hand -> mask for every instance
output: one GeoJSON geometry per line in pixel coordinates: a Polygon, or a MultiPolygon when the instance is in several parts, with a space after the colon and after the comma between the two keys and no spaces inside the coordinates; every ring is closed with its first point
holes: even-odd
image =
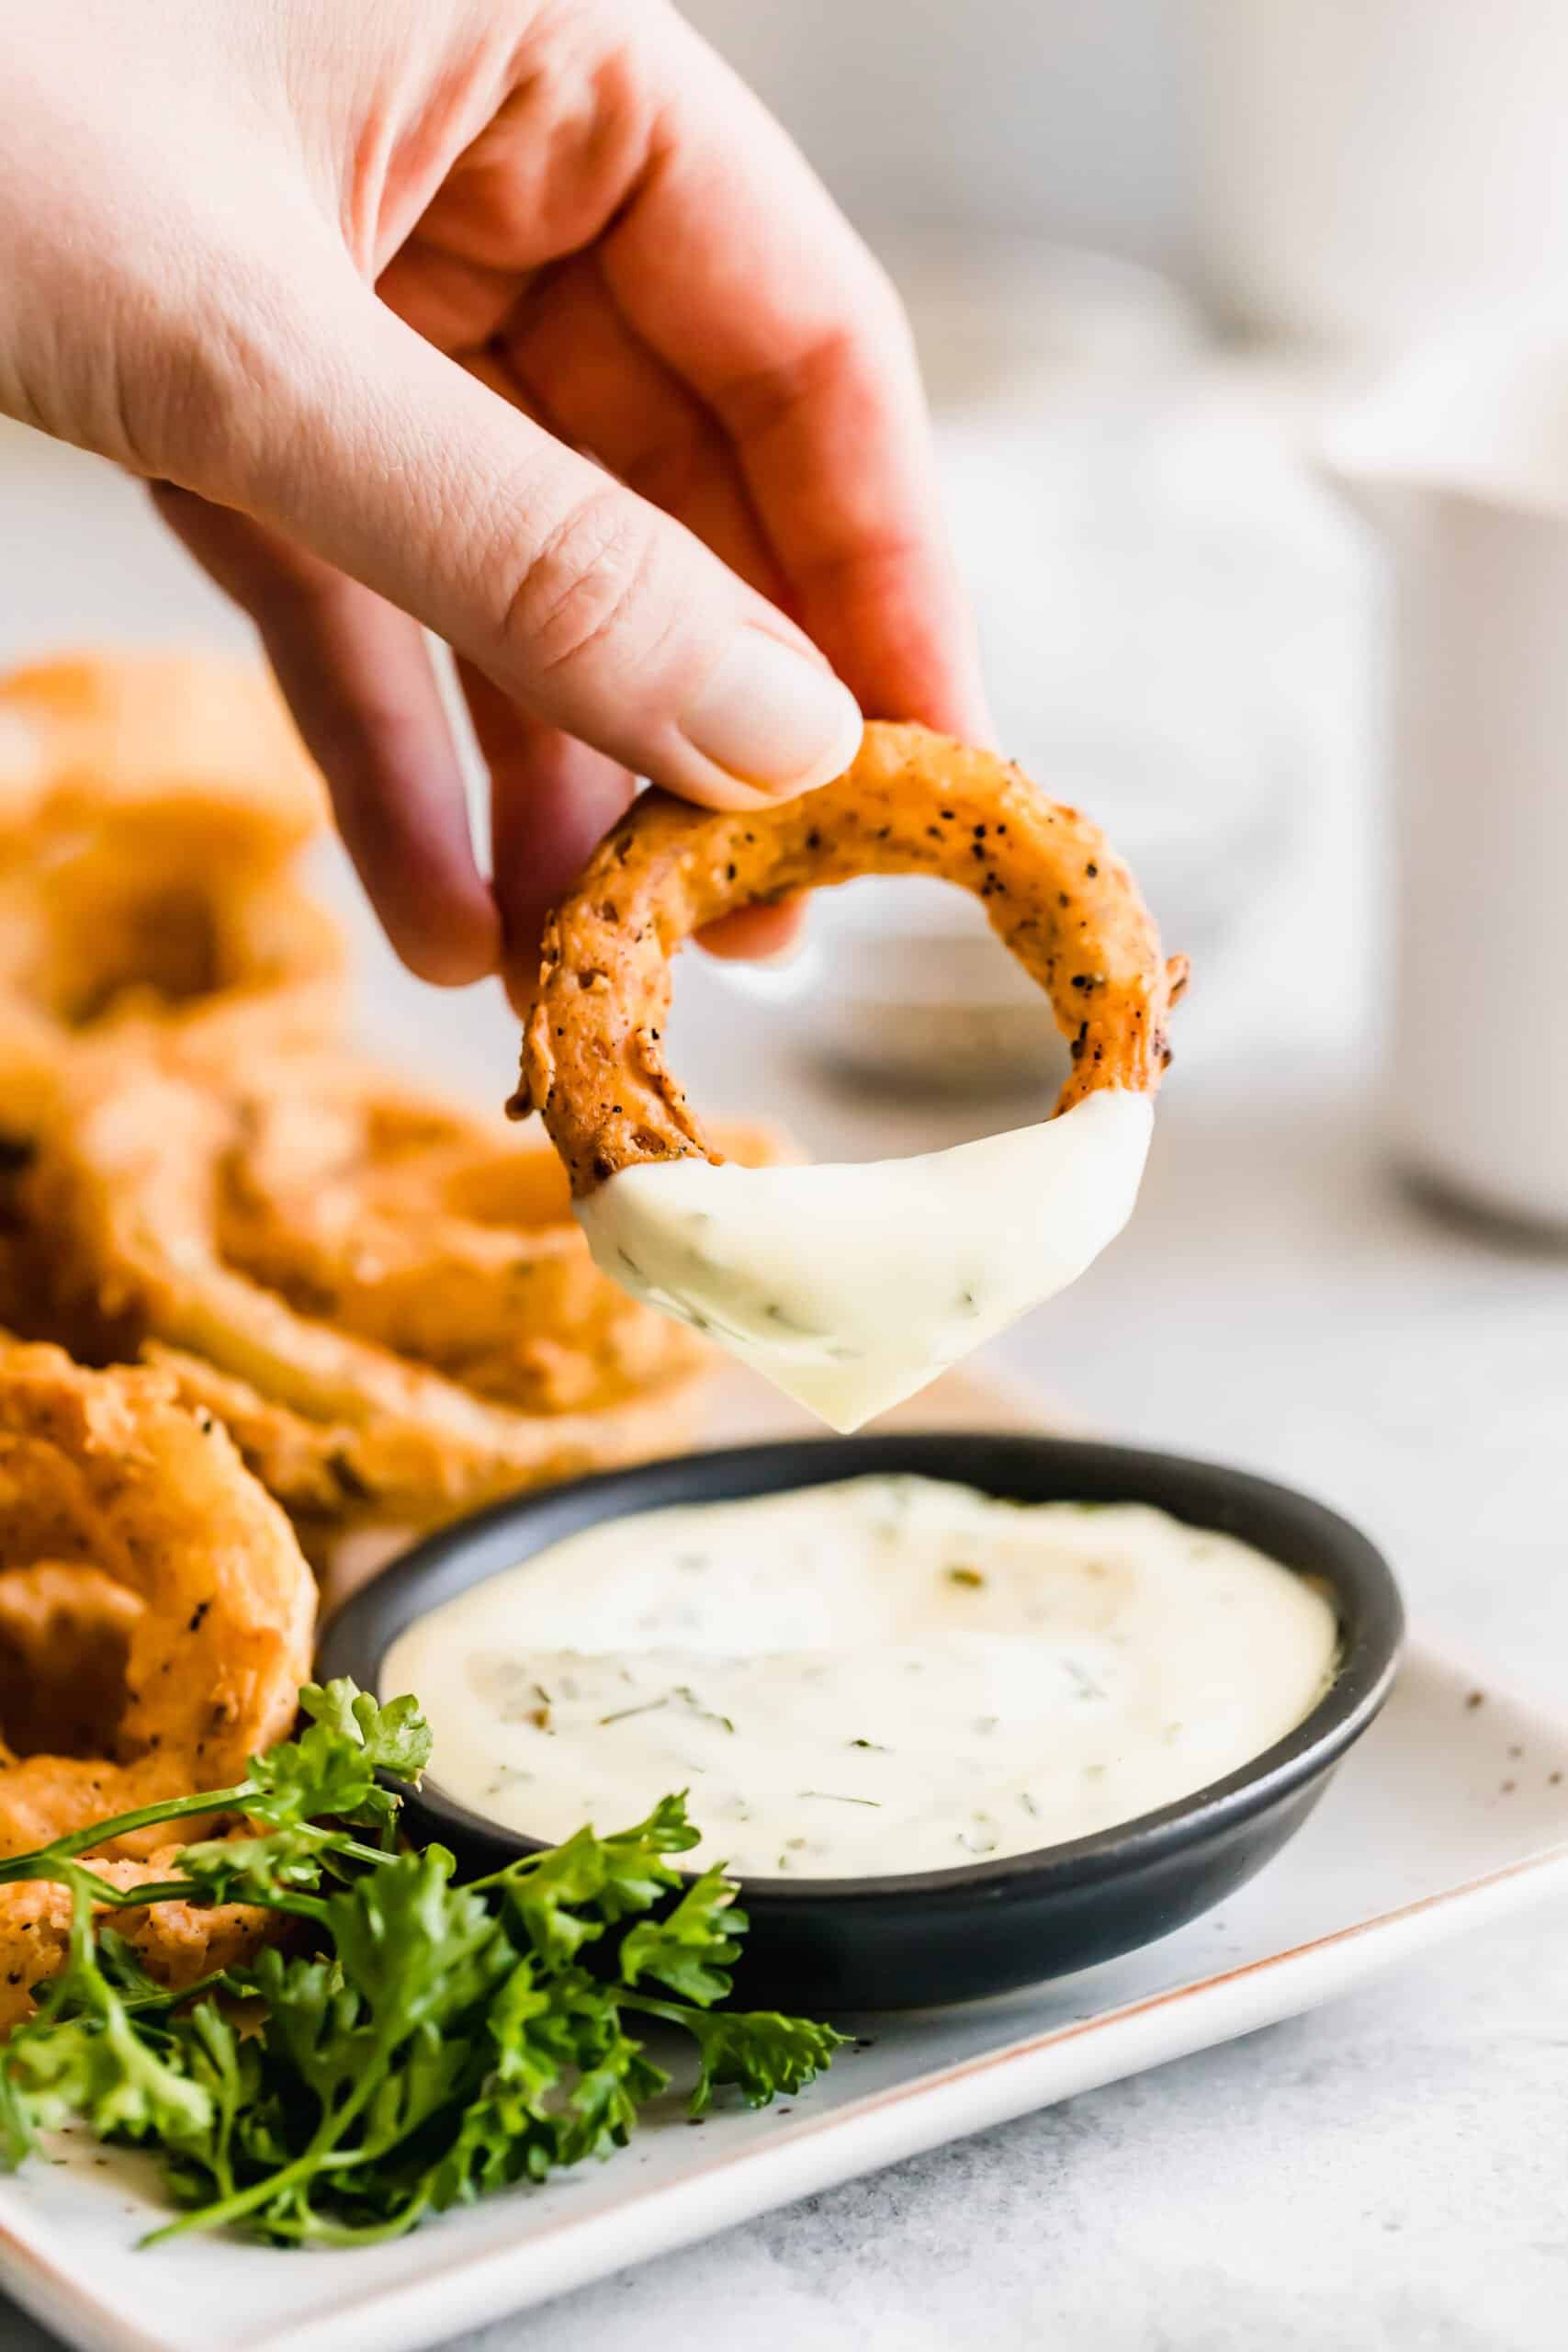
{"type": "MultiPolygon", "coordinates": [[[[634,770],[709,807],[809,788],[847,763],[863,708],[977,735],[986,727],[968,632],[939,526],[922,401],[903,315],[885,279],[771,118],[662,0],[80,0],[13,12],[0,71],[0,408],[152,479],[159,506],[209,573],[252,614],[303,733],[328,777],[341,831],[389,937],[416,972],[454,984],[502,966],[517,995],[532,990],[539,917],[626,800],[634,770]],[[451,643],[491,778],[492,886],[475,865],[456,754],[421,624],[451,643]]],[[[732,919],[724,945],[766,949],[790,918],[764,910],[732,919]]]]}

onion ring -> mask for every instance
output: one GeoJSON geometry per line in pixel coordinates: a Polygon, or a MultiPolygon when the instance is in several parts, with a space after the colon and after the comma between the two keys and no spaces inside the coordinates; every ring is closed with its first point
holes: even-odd
{"type": "MultiPolygon", "coordinates": [[[[217,1971],[245,1966],[278,1930],[278,1915],[258,1907],[232,1904],[210,1905],[167,1899],[147,1907],[116,1908],[113,1923],[148,1973],[169,1990],[180,1992],[217,1971]]],[[[24,1881],[0,1887],[0,2038],[32,2013],[36,1987],[63,1968],[68,1959],[73,1902],[68,1888],[45,1881],[24,1881]]],[[[166,1882],[177,1874],[180,1846],[164,1846],[141,1860],[106,1860],[85,1865],[117,1890],[166,1882]]]]}
{"type": "MultiPolygon", "coordinates": [[[[568,1211],[567,1188],[552,1153],[344,1056],[280,1056],[220,1088],[150,1064],[85,1055],[69,1077],[45,1141],[19,1185],[34,1259],[48,1258],[56,1312],[95,1355],[151,1353],[186,1398],[225,1420],[250,1465],[297,1516],[351,1523],[372,1516],[425,1527],[499,1494],[671,1449],[689,1436],[711,1358],[699,1340],[627,1297],[598,1272],[568,1211]]],[[[739,1138],[742,1156],[767,1156],[762,1138],[739,1138]]]]}
{"type": "Polygon", "coordinates": [[[43,1560],[0,1570],[0,1724],[6,1740],[17,1753],[91,1756],[100,1748],[105,1725],[115,1721],[123,1705],[131,1637],[146,1606],[138,1595],[100,1568],[75,1563],[43,1560]]]}
{"type": "Polygon", "coordinates": [[[96,850],[110,860],[132,851],[184,872],[214,864],[227,866],[279,865],[324,828],[324,789],[265,670],[220,656],[138,651],[73,655],[22,666],[0,679],[0,865],[17,854],[31,865],[41,846],[51,857],[96,850]]]}
{"type": "Polygon", "coordinates": [[[1103,1087],[1153,1093],[1168,1061],[1167,1010],[1185,981],[1184,959],[1162,960],[1156,929],[1127,871],[1089,819],[1042,796],[1014,765],[914,725],[872,724],[849,771],[815,793],[762,808],[712,814],[650,791],[610,833],[545,928],[541,988],[525,1031],[520,1087],[508,1110],[515,1118],[537,1109],[580,1197],[627,1167],[683,1158],[720,1159],[667,1066],[661,1045],[671,989],[670,955],[691,933],[737,908],[872,873],[940,875],[980,898],[993,929],[1048,996],[1074,1056],[1056,1114],[1103,1087]]]}
{"type": "MultiPolygon", "coordinates": [[[[80,1753],[90,1734],[79,1703],[65,1701],[69,1661],[51,1661],[60,1700],[55,1748],[36,1693],[0,1727],[0,1854],[16,1855],[108,1815],[240,1778],[248,1757],[287,1732],[310,1668],[315,1585],[286,1518],[246,1470],[225,1430],[177,1405],[169,1377],[147,1369],[84,1370],[55,1347],[0,1340],[0,1558],[27,1576],[27,1589],[0,1610],[0,1633],[26,1674],[29,1642],[75,1637],[100,1710],[96,1752],[80,1753]],[[117,1705],[106,1706],[118,1647],[124,1668],[117,1705]]],[[[115,1852],[134,1858],[168,1836],[159,1829],[124,1840],[115,1852]]]]}
{"type": "MultiPolygon", "coordinates": [[[[309,892],[286,875],[226,875],[219,869],[183,878],[131,860],[112,870],[94,860],[91,868],[61,865],[32,873],[0,871],[0,1063],[17,1073],[21,1087],[44,1101],[62,1046],[84,1036],[140,1044],[220,1068],[238,1056],[284,1044],[320,1042],[338,1029],[345,999],[345,948],[338,924],[309,892]]],[[[7,1109],[18,1099],[8,1087],[7,1109]]]]}
{"type": "Polygon", "coordinates": [[[0,1056],[5,1067],[8,1128],[26,1121],[29,1098],[45,1099],[62,1045],[85,1035],[112,1034],[222,1062],[273,1043],[330,1035],[342,1021],[346,955],[339,927],[288,870],[299,849],[325,825],[324,790],[265,673],[241,662],[148,654],[73,659],[25,668],[0,681],[0,1056]]]}

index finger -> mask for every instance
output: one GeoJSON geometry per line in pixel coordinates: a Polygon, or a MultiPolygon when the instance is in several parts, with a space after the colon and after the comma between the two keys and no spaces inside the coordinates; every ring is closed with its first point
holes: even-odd
{"type": "Polygon", "coordinates": [[[603,275],[636,331],[704,399],[732,437],[745,481],[790,589],[793,613],[871,716],[911,718],[976,741],[989,728],[970,620],[942,527],[926,406],[907,321],[888,281],[785,134],[746,87],[672,11],[647,19],[645,70],[665,115],[661,139],[635,194],[600,247],[603,275]]]}

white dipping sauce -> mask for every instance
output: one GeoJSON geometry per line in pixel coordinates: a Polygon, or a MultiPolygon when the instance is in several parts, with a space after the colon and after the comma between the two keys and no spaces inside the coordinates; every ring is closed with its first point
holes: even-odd
{"type": "Polygon", "coordinates": [[[860,1164],[750,1169],[690,1158],[623,1170],[575,1205],[597,1265],[633,1295],[702,1330],[840,1430],[849,1430],[921,1389],[936,1375],[1080,1275],[1125,1225],[1135,1201],[1152,1130],[1151,1097],[1102,1089],[1050,1121],[919,1158],[860,1164]]]}
{"type": "Polygon", "coordinates": [[[1231,1537],[1190,1529],[1145,1506],[1017,1505],[923,1477],[864,1477],[772,1497],[660,1510],[599,1524],[480,1584],[412,1624],[388,1653],[381,1694],[417,1691],[434,1727],[433,1782],[476,1811],[540,1838],[630,1826],[663,1793],[684,1788],[703,1838],[691,1866],[724,1860],[743,1874],[818,1877],[922,1871],[1033,1850],[1135,1818],[1227,1775],[1296,1726],[1328,1686],[1337,1651],[1335,1611],[1314,1586],[1231,1537]]]}

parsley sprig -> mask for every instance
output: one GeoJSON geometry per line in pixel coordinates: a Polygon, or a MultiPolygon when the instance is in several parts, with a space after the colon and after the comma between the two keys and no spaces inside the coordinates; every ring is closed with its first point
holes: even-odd
{"type": "Polygon", "coordinates": [[[252,1761],[242,1782],[106,1820],[0,1864],[0,1883],[52,1880],[72,1892],[68,1963],[0,2053],[0,2161],[18,2165],[45,2131],[77,2118],[102,2139],[155,2148],[178,2215],[148,2241],[232,2225],[276,2244],[347,2245],[394,2237],[434,2213],[626,2144],[643,2107],[670,2082],[638,2039],[645,2018],[687,2032],[699,2062],[688,2112],[700,2117],[722,2086],[753,2107],[802,2087],[829,2064],[843,2038],[827,2026],[773,2013],[724,2010],[747,1921],[720,1870],[687,1881],[670,1860],[699,1842],[681,1796],[665,1797],[636,1827],[604,1838],[590,1830],[464,1884],[446,1849],[399,1849],[396,1799],[378,1775],[416,1781],[428,1759],[431,1735],[413,1699],[378,1703],[344,1680],[301,1691],[306,1729],[252,1761]],[[263,1905],[292,1923],[255,1962],[174,1995],[151,1978],[112,1923],[113,1910],[172,1900],[263,1905]],[[243,1820],[245,1833],[184,1846],[168,1879],[119,1891],[79,1859],[109,1839],[165,1824],[228,1815],[243,1820]]]}

